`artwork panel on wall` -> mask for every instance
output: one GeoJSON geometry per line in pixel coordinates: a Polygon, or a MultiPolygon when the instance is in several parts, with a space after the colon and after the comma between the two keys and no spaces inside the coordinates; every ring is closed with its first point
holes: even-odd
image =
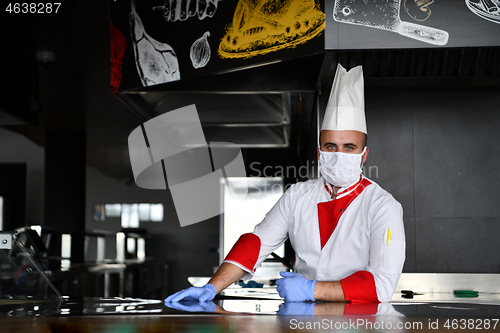
{"type": "MultiPolygon", "coordinates": [[[[313,54],[324,51],[324,13],[320,0],[268,0],[250,1],[246,0],[222,1],[213,0],[209,1],[190,0],[186,1],[156,0],[141,1],[129,0],[118,0],[111,3],[111,20],[114,36],[123,34],[127,40],[121,46],[125,48],[121,65],[121,77],[117,78],[115,70],[113,74],[113,91],[124,92],[133,89],[181,80],[187,80],[251,67],[313,54]],[[115,89],[118,81],[119,88],[115,89]]],[[[112,43],[112,49],[116,51],[116,45],[112,43]]]]}

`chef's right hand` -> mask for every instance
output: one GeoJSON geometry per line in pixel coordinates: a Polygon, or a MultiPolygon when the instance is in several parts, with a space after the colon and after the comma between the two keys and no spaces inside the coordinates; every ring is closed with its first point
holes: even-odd
{"type": "Polygon", "coordinates": [[[199,302],[204,302],[208,301],[213,300],[216,294],[216,288],[211,284],[207,284],[202,287],[191,287],[187,289],[182,290],[170,296],[165,299],[165,303],[171,302],[174,303],[178,302],[182,300],[199,300],[199,302]]]}
{"type": "Polygon", "coordinates": [[[310,301],[315,301],[314,296],[315,286],[316,280],[308,280],[303,277],[297,273],[283,271],[279,273],[283,278],[276,280],[277,290],[280,296],[280,297],[284,298],[286,302],[298,302],[312,300],[310,301]]]}

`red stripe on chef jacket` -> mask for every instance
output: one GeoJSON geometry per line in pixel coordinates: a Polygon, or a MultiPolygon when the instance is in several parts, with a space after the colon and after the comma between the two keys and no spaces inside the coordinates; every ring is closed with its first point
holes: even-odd
{"type": "Polygon", "coordinates": [[[347,189],[345,192],[352,191],[341,198],[332,200],[327,202],[317,203],[318,210],[318,214],[321,248],[322,249],[329,239],[336,227],[340,218],[350,204],[357,196],[363,192],[364,188],[365,188],[372,183],[364,177],[359,182],[347,189]]]}
{"type": "Polygon", "coordinates": [[[258,259],[259,254],[261,246],[260,238],[256,235],[251,233],[247,233],[242,235],[234,245],[224,260],[225,261],[231,261],[236,262],[243,266],[252,272],[255,271],[254,267],[258,259]]]}
{"type": "MultiPolygon", "coordinates": [[[[353,191],[340,198],[318,204],[318,215],[321,244],[321,250],[329,239],[337,226],[340,218],[350,204],[358,195],[362,193],[364,189],[372,183],[364,177],[360,181],[343,192],[353,191]]],[[[379,302],[376,291],[375,281],[373,275],[367,271],[358,271],[340,281],[346,300],[355,303],[366,303],[379,302]]]]}
{"type": "Polygon", "coordinates": [[[358,271],[349,276],[345,278],[340,280],[344,295],[345,299],[350,302],[355,303],[379,303],[378,297],[376,292],[375,281],[373,276],[371,272],[365,271],[358,271]]]}

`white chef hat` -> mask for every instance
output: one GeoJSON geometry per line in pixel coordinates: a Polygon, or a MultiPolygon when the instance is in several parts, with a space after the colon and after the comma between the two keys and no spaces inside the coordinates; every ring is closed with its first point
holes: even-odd
{"type": "Polygon", "coordinates": [[[365,115],[364,92],[364,83],[362,70],[362,66],[358,66],[347,72],[340,64],[338,64],[330,96],[327,104],[323,122],[320,130],[353,130],[367,133],[365,115]]]}

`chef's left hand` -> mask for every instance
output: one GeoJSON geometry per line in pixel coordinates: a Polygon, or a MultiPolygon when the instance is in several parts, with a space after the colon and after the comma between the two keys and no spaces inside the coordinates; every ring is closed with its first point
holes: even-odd
{"type": "Polygon", "coordinates": [[[283,278],[276,280],[277,290],[279,293],[280,297],[284,298],[286,302],[296,302],[307,301],[309,300],[314,301],[314,292],[315,284],[317,280],[308,280],[303,277],[298,273],[286,272],[280,272],[280,274],[283,278]]]}
{"type": "Polygon", "coordinates": [[[213,312],[216,310],[216,306],[214,302],[210,300],[211,301],[207,301],[201,302],[197,300],[189,300],[187,301],[181,301],[172,303],[170,302],[165,302],[165,305],[170,308],[173,308],[179,310],[191,312],[213,312]]]}

